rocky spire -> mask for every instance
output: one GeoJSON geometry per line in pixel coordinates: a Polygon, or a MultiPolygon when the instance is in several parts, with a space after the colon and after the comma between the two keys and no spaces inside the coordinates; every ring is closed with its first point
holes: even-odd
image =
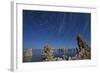
{"type": "Polygon", "coordinates": [[[83,39],[80,34],[78,34],[77,39],[77,43],[79,48],[82,47],[82,48],[86,48],[86,43],[83,39]]]}
{"type": "Polygon", "coordinates": [[[53,52],[54,52],[53,48],[52,48],[47,45],[45,46],[44,47],[42,54],[42,59],[45,61],[53,61],[54,60],[54,56],[53,52]]]}
{"type": "Polygon", "coordinates": [[[78,58],[81,59],[90,59],[91,57],[91,49],[81,36],[82,35],[78,34],[77,39],[77,41],[79,52],[78,58]]]}

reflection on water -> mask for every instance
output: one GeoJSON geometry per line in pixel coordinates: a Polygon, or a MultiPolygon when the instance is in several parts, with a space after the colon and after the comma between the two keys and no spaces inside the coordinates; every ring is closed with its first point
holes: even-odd
{"type": "Polygon", "coordinates": [[[83,38],[79,35],[78,34],[77,39],[78,48],[69,48],[71,49],[67,48],[63,48],[55,49],[47,45],[42,48],[44,49],[36,49],[28,48],[23,50],[23,62],[32,62],[47,61],[54,61],[69,60],[78,60],[91,59],[91,47],[83,40],[85,39],[81,39],[83,38]]]}

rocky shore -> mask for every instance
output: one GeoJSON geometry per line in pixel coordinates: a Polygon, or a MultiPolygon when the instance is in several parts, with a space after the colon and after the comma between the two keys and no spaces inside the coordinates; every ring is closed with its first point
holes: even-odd
{"type": "Polygon", "coordinates": [[[65,55],[65,53],[70,49],[64,48],[60,48],[59,51],[61,51],[63,53],[62,57],[55,57],[53,53],[54,51],[54,49],[50,47],[47,46],[49,45],[45,46],[44,47],[42,55],[43,61],[55,61],[68,60],[78,60],[91,59],[91,49],[88,45],[79,34],[77,37],[77,40],[78,48],[74,49],[77,51],[77,54],[73,57],[65,55]]]}
{"type": "MultiPolygon", "coordinates": [[[[72,51],[76,51],[77,52],[75,56],[70,56],[66,55],[66,52],[69,52],[70,48],[60,48],[56,50],[60,50],[58,51],[62,53],[61,57],[56,57],[54,53],[55,52],[55,48],[49,47],[51,46],[46,45],[43,47],[41,55],[42,59],[42,61],[55,61],[70,60],[82,60],[91,59],[91,48],[90,47],[81,36],[82,35],[77,35],[77,39],[76,37],[78,47],[77,47],[73,49],[72,50],[72,51]]],[[[32,62],[32,54],[35,53],[31,51],[34,49],[31,48],[27,48],[29,49],[25,49],[23,53],[23,62],[32,62]]]]}

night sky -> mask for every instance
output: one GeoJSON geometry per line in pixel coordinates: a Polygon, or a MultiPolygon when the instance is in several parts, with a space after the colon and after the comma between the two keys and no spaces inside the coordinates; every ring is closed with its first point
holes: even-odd
{"type": "Polygon", "coordinates": [[[89,13],[82,13],[66,12],[61,12],[45,11],[41,11],[27,10],[23,10],[23,48],[30,48],[41,49],[45,46],[43,45],[48,45],[54,48],[76,48],[77,46],[77,42],[76,38],[78,33],[80,34],[87,43],[89,46],[91,43],[91,14],[89,13]]]}

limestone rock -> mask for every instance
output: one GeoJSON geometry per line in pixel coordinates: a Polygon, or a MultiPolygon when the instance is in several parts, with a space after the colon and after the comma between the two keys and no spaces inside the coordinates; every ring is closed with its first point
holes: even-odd
{"type": "Polygon", "coordinates": [[[54,51],[53,48],[46,46],[45,45],[42,53],[42,57],[43,61],[54,61],[55,60],[54,57],[54,53],[53,55],[54,51]]]}
{"type": "Polygon", "coordinates": [[[77,42],[78,46],[79,54],[77,58],[80,59],[91,59],[91,49],[88,45],[79,34],[77,37],[77,42]]]}
{"type": "Polygon", "coordinates": [[[25,49],[23,55],[23,62],[31,62],[32,60],[32,48],[27,48],[29,49],[25,49]]]}

